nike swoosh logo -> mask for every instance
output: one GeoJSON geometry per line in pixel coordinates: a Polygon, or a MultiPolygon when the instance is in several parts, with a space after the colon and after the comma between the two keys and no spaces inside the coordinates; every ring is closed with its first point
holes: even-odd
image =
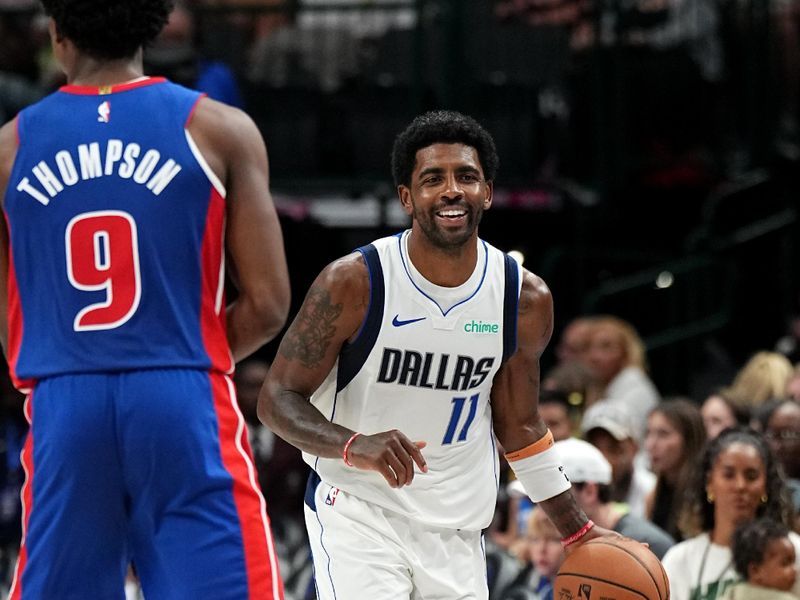
{"type": "Polygon", "coordinates": [[[392,321],[392,325],[396,327],[400,327],[406,325],[421,321],[426,319],[426,317],[417,318],[405,320],[400,320],[396,314],[392,321]]]}

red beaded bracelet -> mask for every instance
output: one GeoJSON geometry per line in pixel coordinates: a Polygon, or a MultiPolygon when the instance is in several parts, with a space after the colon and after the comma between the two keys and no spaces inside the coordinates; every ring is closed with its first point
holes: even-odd
{"type": "Polygon", "coordinates": [[[566,548],[566,547],[582,538],[584,536],[593,528],[595,524],[592,520],[588,520],[584,526],[579,530],[575,533],[561,540],[562,546],[566,548]]]}
{"type": "Polygon", "coordinates": [[[359,432],[357,432],[352,435],[344,445],[343,454],[343,459],[345,464],[349,467],[355,466],[349,461],[348,455],[350,447],[356,438],[362,434],[359,432]]]}

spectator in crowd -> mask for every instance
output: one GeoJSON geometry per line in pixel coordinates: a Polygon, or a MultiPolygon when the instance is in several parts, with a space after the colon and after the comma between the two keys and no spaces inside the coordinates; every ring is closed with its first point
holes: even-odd
{"type": "Polygon", "coordinates": [[[557,391],[566,394],[570,405],[582,411],[596,402],[599,398],[600,386],[590,370],[583,362],[575,361],[566,361],[558,364],[546,373],[542,380],[541,386],[542,390],[557,391]]]}
{"type": "Polygon", "coordinates": [[[568,322],[562,331],[556,349],[556,355],[560,364],[578,362],[582,362],[589,347],[592,317],[584,316],[579,316],[568,322]]]}
{"type": "Polygon", "coordinates": [[[750,413],[742,401],[737,402],[729,390],[723,389],[713,393],[706,398],[701,407],[701,413],[708,440],[714,439],[722,430],[739,425],[748,425],[750,421],[750,413]]]}
{"type": "Polygon", "coordinates": [[[786,526],[767,518],[761,518],[746,523],[738,527],[733,536],[732,547],[734,565],[743,582],[734,585],[726,591],[721,600],[796,600],[797,596],[790,593],[797,579],[796,553],[786,526]]]}
{"type": "MultiPolygon", "coordinates": [[[[758,517],[768,517],[791,529],[793,521],[793,511],[787,490],[772,453],[763,437],[753,430],[744,428],[727,429],[708,444],[701,455],[686,491],[686,497],[681,516],[681,527],[689,538],[669,550],[662,561],[670,582],[671,600],[687,600],[692,599],[715,600],[739,579],[734,567],[731,546],[733,534],[737,527],[758,517]]],[[[789,533],[795,549],[800,548],[800,535],[789,533]]],[[[799,594],[800,588],[796,583],[792,593],[799,594]]]]}
{"type": "Polygon", "coordinates": [[[602,388],[600,401],[616,405],[631,415],[637,440],[642,440],[648,413],[658,404],[660,399],[659,392],[646,373],[645,347],[637,332],[630,323],[613,316],[593,317],[589,334],[589,344],[585,355],[588,366],[598,380],[602,388]]]}
{"type": "Polygon", "coordinates": [[[682,499],[689,483],[693,463],[705,444],[705,431],[699,409],[690,401],[683,399],[671,399],[661,403],[649,416],[645,445],[652,469],[657,477],[656,486],[647,501],[647,514],[649,519],[677,540],[683,539],[678,524],[682,499]]]}
{"type": "Polygon", "coordinates": [[[572,430],[573,426],[571,412],[571,407],[566,393],[560,390],[545,390],[540,390],[539,409],[540,415],[553,435],[555,441],[566,439],[572,436],[572,430]]]}
{"type": "Polygon", "coordinates": [[[566,555],[558,531],[541,507],[535,507],[530,514],[527,526],[526,543],[526,558],[530,566],[523,572],[512,590],[519,585],[531,591],[535,594],[531,600],[553,600],[553,585],[555,577],[566,555]]]}
{"type": "Polygon", "coordinates": [[[787,484],[792,495],[793,504],[796,511],[800,512],[800,403],[788,400],[784,400],[777,404],[767,419],[764,435],[782,468],[787,479],[787,484]]]}
{"type": "Polygon", "coordinates": [[[597,447],[612,467],[612,479],[610,485],[610,499],[615,502],[625,503],[633,516],[645,518],[647,514],[646,501],[656,486],[656,476],[642,465],[636,459],[639,454],[639,447],[628,415],[617,406],[602,403],[591,407],[585,413],[581,422],[581,429],[584,437],[588,442],[597,447]]]}
{"type": "Polygon", "coordinates": [[[641,542],[649,544],[650,548],[660,559],[676,541],[664,531],[644,518],[633,515],[627,505],[613,502],[611,496],[612,466],[595,446],[583,440],[570,439],[555,443],[562,455],[564,469],[572,482],[574,492],[579,504],[590,519],[599,525],[641,542]]]}
{"type": "Polygon", "coordinates": [[[793,372],[792,363],[783,355],[777,352],[761,351],[753,355],[742,368],[738,371],[730,388],[730,392],[734,397],[741,398],[754,411],[760,406],[770,400],[783,398],[790,378],[793,372]]]}

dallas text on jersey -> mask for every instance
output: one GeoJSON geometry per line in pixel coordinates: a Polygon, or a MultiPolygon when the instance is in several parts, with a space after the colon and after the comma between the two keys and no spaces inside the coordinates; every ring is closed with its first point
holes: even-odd
{"type": "Polygon", "coordinates": [[[45,206],[67,186],[73,186],[78,182],[115,174],[124,179],[131,179],[138,184],[145,185],[155,196],[159,195],[183,168],[171,157],[164,161],[157,171],[156,168],[162,160],[159,150],[149,149],[143,152],[141,146],[135,142],[125,143],[118,139],[110,139],[106,145],[105,154],[101,154],[99,142],[94,142],[78,145],[76,151],[61,150],[55,154],[52,164],[55,164],[58,175],[45,160],[41,160],[32,170],[32,174],[44,190],[37,188],[28,177],[23,177],[16,186],[17,191],[26,193],[45,206]]]}
{"type": "Polygon", "coordinates": [[[491,357],[486,357],[476,360],[469,356],[457,355],[451,364],[449,354],[436,355],[430,352],[422,353],[411,350],[402,350],[391,348],[384,348],[378,379],[379,383],[388,383],[443,390],[464,390],[476,388],[484,381],[490,372],[495,359],[491,357]],[[450,363],[452,368],[448,369],[450,363]]]}

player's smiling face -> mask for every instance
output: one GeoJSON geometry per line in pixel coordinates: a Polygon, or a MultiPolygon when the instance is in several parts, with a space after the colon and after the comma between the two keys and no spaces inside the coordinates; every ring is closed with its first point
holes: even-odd
{"type": "Polygon", "coordinates": [[[492,183],[485,180],[477,152],[474,148],[462,144],[438,143],[421,149],[417,152],[415,166],[411,180],[411,187],[400,186],[401,201],[407,213],[413,217],[413,227],[421,230],[431,243],[442,248],[452,248],[461,246],[475,234],[483,213],[491,205],[492,183]]]}

